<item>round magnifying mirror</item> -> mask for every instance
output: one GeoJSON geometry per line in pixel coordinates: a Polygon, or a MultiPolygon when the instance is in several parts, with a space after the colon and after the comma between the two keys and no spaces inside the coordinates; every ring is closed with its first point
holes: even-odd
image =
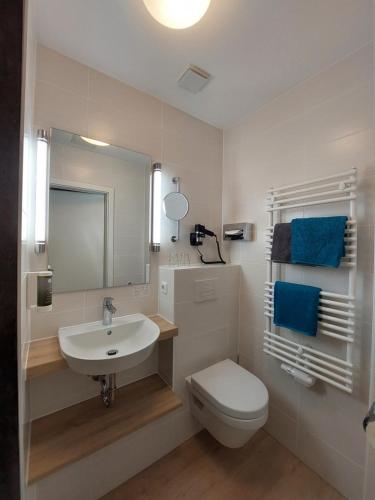
{"type": "Polygon", "coordinates": [[[174,221],[178,221],[182,219],[187,215],[189,208],[189,204],[188,200],[184,194],[179,192],[171,192],[164,197],[163,203],[163,207],[165,215],[170,219],[174,221]]]}

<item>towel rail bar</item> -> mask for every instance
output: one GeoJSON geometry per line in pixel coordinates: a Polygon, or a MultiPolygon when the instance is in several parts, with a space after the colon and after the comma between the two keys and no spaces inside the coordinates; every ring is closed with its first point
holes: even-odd
{"type": "MultiPolygon", "coordinates": [[[[334,319],[335,321],[340,323],[343,321],[347,324],[350,325],[354,325],[354,321],[351,321],[352,318],[355,318],[355,315],[353,313],[345,311],[341,311],[338,309],[333,309],[329,307],[321,307],[319,304],[319,314],[321,314],[321,318],[323,319],[332,318],[332,322],[334,319]],[[335,317],[338,316],[343,316],[349,319],[345,320],[341,320],[342,319],[335,317]],[[335,316],[329,316],[325,314],[323,314],[327,312],[331,312],[335,316]]],[[[269,304],[272,306],[273,302],[269,300],[265,300],[264,302],[265,304],[269,304]]],[[[269,312],[273,312],[273,308],[269,306],[269,312]]]]}
{"type": "Polygon", "coordinates": [[[352,169],[342,173],[334,174],[309,181],[302,182],[289,185],[276,188],[271,188],[266,192],[272,193],[292,188],[312,185],[327,181],[332,179],[336,179],[344,177],[347,177],[351,182],[355,182],[356,174],[356,169],[352,167],[352,169]]]}
{"type": "MultiPolygon", "coordinates": [[[[351,230],[350,226],[355,225],[356,225],[357,221],[354,219],[350,219],[346,221],[346,226],[347,226],[346,230],[351,230]]],[[[275,226],[268,226],[270,225],[266,226],[266,230],[272,231],[273,233],[274,227],[275,226]]]]}
{"type": "MultiPolygon", "coordinates": [[[[286,190],[286,192],[282,192],[276,191],[268,194],[275,199],[287,196],[303,193],[308,193],[312,191],[320,190],[337,186],[337,190],[343,191],[345,189],[349,186],[354,186],[355,184],[351,181],[346,182],[341,180],[335,180],[337,181],[318,185],[320,186],[312,186],[304,188],[292,190],[286,190]]],[[[327,190],[323,192],[327,195],[327,190]]]]}
{"type": "Polygon", "coordinates": [[[349,344],[353,344],[354,343],[354,339],[352,337],[348,337],[338,334],[323,329],[319,329],[319,334],[321,334],[341,341],[346,342],[349,344]]]}
{"type": "MultiPolygon", "coordinates": [[[[329,300],[324,299],[320,298],[319,303],[319,305],[323,304],[324,305],[330,305],[340,307],[344,307],[348,309],[352,310],[356,309],[354,305],[349,303],[345,304],[341,302],[329,300]]],[[[269,302],[267,303],[273,304],[273,295],[267,295],[265,293],[265,298],[269,300],[269,302]]],[[[338,310],[338,314],[339,314],[341,310],[338,310]]],[[[351,316],[354,317],[355,315],[351,316]]]]}
{"type": "MultiPolygon", "coordinates": [[[[345,268],[352,268],[356,266],[356,264],[355,262],[347,261],[341,261],[340,267],[345,268]]],[[[269,262],[271,262],[271,254],[268,254],[270,255],[266,257],[266,261],[269,262]]]]}
{"type": "MultiPolygon", "coordinates": [[[[354,296],[350,295],[339,294],[334,292],[329,292],[321,290],[320,295],[323,297],[339,298],[338,299],[346,300],[350,301],[355,300],[354,296]]],[[[274,283],[272,282],[266,281],[265,284],[266,285],[271,289],[273,294],[274,283]]]]}
{"type": "Polygon", "coordinates": [[[336,366],[323,360],[311,355],[307,353],[304,353],[304,357],[314,361],[315,362],[331,368],[339,372],[349,376],[352,376],[353,374],[352,370],[347,369],[336,366]]]}
{"type": "Polygon", "coordinates": [[[266,340],[263,345],[265,347],[282,355],[290,358],[296,362],[300,362],[302,365],[302,370],[306,366],[318,371],[335,379],[342,382],[346,383],[348,382],[348,378],[335,373],[331,371],[319,366],[304,358],[298,356],[298,353],[294,354],[294,355],[284,351],[284,350],[274,346],[275,345],[269,344],[266,340]]]}
{"type": "Polygon", "coordinates": [[[268,349],[264,348],[263,351],[268,354],[284,362],[313,376],[350,394],[353,392],[351,386],[347,386],[333,381],[326,377],[306,367],[301,367],[301,365],[284,357],[279,355],[268,349]]]}
{"type": "MultiPolygon", "coordinates": [[[[329,362],[321,359],[306,352],[303,352],[303,358],[307,358],[316,363],[321,364],[326,367],[333,369],[345,375],[352,376],[353,374],[351,369],[335,365],[333,362],[329,362]]],[[[295,354],[299,354],[301,357],[300,349],[290,347],[277,340],[267,336],[266,333],[265,341],[275,344],[284,349],[295,354]]]]}
{"type": "MultiPolygon", "coordinates": [[[[328,330],[320,329],[319,330],[319,334],[321,334],[343,342],[351,343],[355,342],[353,338],[349,336],[346,336],[334,333],[328,330]]],[[[269,318],[273,319],[273,313],[265,312],[264,315],[269,318]]]]}
{"type": "Polygon", "coordinates": [[[344,201],[348,201],[356,199],[356,195],[351,194],[348,196],[342,196],[335,198],[330,198],[321,200],[317,200],[304,203],[299,203],[282,206],[273,207],[267,206],[266,210],[269,212],[275,212],[283,210],[295,208],[299,208],[324,204],[329,204],[344,201]]]}
{"type": "Polygon", "coordinates": [[[356,169],[311,180],[268,189],[265,209],[268,215],[268,221],[265,231],[265,249],[267,265],[267,274],[264,292],[264,310],[266,326],[264,333],[263,351],[278,360],[305,372],[349,394],[353,392],[353,345],[356,334],[355,321],[355,292],[357,257],[356,184],[356,169]],[[346,343],[346,352],[342,359],[325,352],[324,342],[321,349],[315,349],[304,342],[315,342],[314,337],[304,337],[303,344],[287,339],[273,323],[274,282],[280,278],[281,263],[272,263],[271,257],[274,229],[274,225],[281,221],[281,215],[288,210],[335,203],[349,203],[349,216],[344,233],[345,254],[339,266],[348,270],[348,286],[346,294],[322,290],[319,297],[318,316],[318,330],[317,335],[346,343]]]}
{"type": "Polygon", "coordinates": [[[335,362],[340,365],[346,366],[349,368],[353,368],[352,363],[346,360],[341,359],[318,350],[306,345],[302,345],[296,342],[290,340],[272,332],[265,330],[264,332],[266,335],[276,339],[279,339],[289,345],[293,345],[310,353],[315,355],[320,356],[329,361],[335,362]]]}
{"type": "MultiPolygon", "coordinates": [[[[321,313],[321,308],[319,307],[318,311],[319,313],[318,318],[321,320],[330,322],[330,321],[344,325],[349,326],[354,326],[354,322],[350,319],[346,319],[338,318],[337,317],[321,313]]],[[[273,315],[274,310],[270,302],[266,301],[265,302],[265,311],[268,313],[272,313],[273,315]]],[[[322,322],[320,326],[324,326],[322,322]]]]}
{"type": "Polygon", "coordinates": [[[355,192],[355,188],[349,187],[350,188],[339,189],[327,191],[323,192],[324,193],[319,192],[307,195],[295,196],[290,198],[282,199],[275,199],[276,197],[274,195],[267,205],[268,207],[272,207],[272,205],[289,204],[287,203],[303,200],[317,198],[328,195],[334,195],[338,194],[341,195],[344,193],[351,193],[355,192]]]}

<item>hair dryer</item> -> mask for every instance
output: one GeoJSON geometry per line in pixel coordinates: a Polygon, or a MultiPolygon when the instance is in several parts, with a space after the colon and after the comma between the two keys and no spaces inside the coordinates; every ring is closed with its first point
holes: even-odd
{"type": "Polygon", "coordinates": [[[223,259],[221,254],[220,247],[216,234],[212,231],[208,229],[203,225],[199,224],[194,225],[194,232],[190,233],[190,243],[192,246],[196,246],[200,257],[201,262],[205,264],[227,264],[223,259]],[[204,260],[203,255],[197,246],[201,246],[203,243],[203,239],[207,236],[215,238],[219,257],[220,260],[216,261],[208,261],[204,260]]]}

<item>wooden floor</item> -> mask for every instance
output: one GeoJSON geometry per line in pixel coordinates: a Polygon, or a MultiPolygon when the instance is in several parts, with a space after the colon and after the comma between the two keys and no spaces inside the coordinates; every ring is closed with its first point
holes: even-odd
{"type": "Polygon", "coordinates": [[[220,446],[206,431],[202,431],[172,452],[107,495],[102,499],[109,500],[239,500],[245,499],[258,500],[343,500],[342,496],[269,435],[263,431],[259,431],[247,445],[240,449],[233,450],[220,446]]]}

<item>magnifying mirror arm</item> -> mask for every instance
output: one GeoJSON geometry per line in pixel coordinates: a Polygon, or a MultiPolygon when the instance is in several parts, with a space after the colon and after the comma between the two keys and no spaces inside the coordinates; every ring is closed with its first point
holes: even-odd
{"type": "MultiPolygon", "coordinates": [[[[174,243],[180,240],[180,220],[177,220],[176,223],[177,230],[176,232],[177,234],[172,236],[170,240],[174,243]]],[[[176,192],[180,193],[180,177],[174,177],[173,176],[172,181],[176,186],[176,192]]]]}
{"type": "Polygon", "coordinates": [[[167,218],[174,221],[176,229],[171,237],[171,241],[175,242],[179,241],[180,237],[180,221],[187,215],[189,208],[189,203],[187,198],[184,194],[180,192],[180,177],[173,177],[172,181],[175,186],[175,190],[167,194],[164,198],[163,202],[163,206],[164,212],[167,218]]]}

